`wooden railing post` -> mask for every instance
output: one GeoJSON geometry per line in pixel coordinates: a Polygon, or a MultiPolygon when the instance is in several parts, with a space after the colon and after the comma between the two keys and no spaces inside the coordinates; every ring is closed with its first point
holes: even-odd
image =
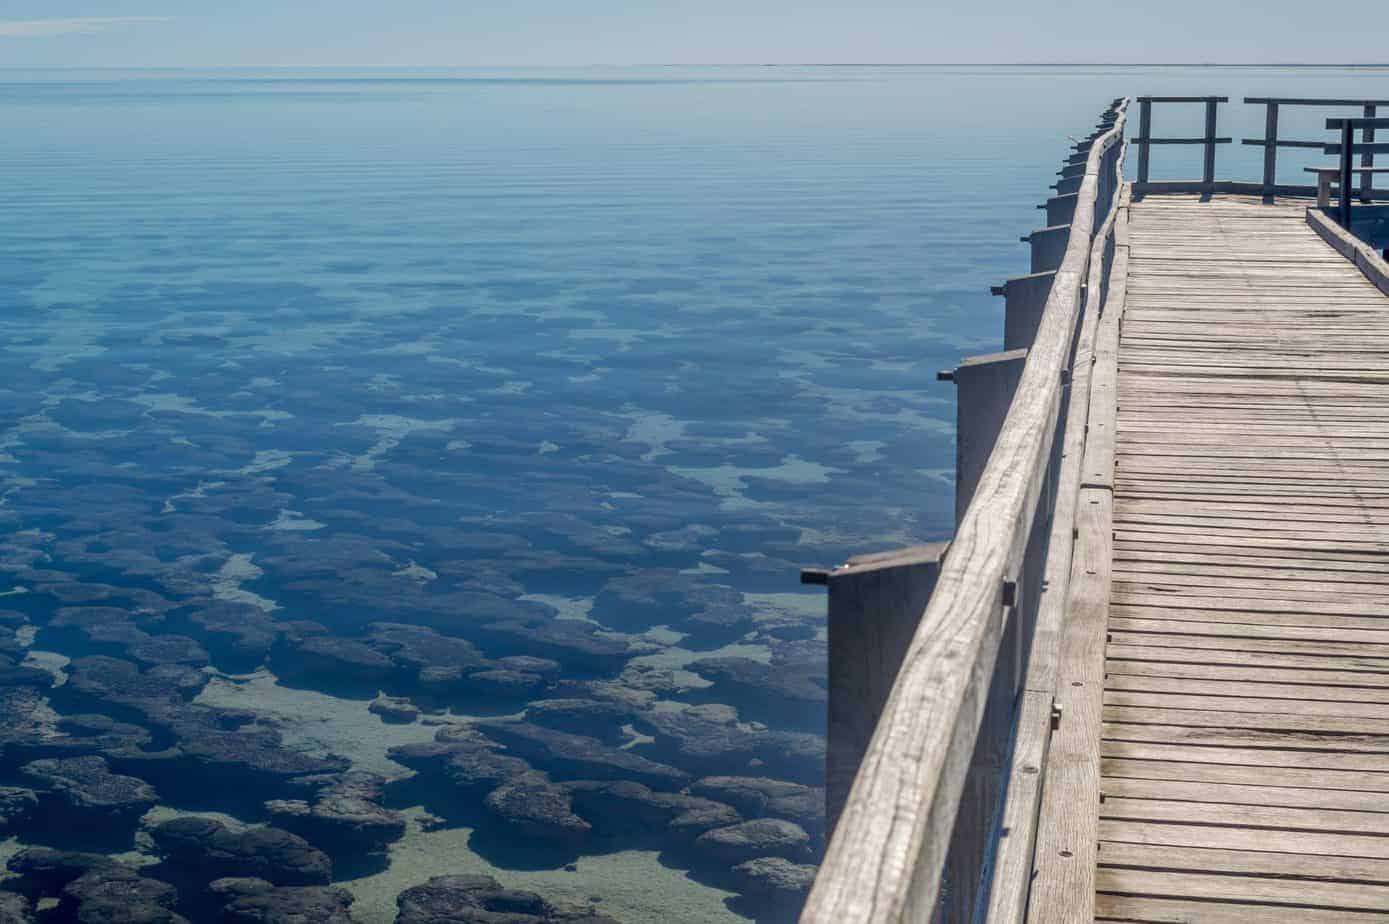
{"type": "Polygon", "coordinates": [[[1137,172],[1137,183],[1142,184],[1148,183],[1149,171],[1150,146],[1146,141],[1151,135],[1151,100],[1147,98],[1140,98],[1139,138],[1144,142],[1140,145],[1137,172]]]}
{"type": "Polygon", "coordinates": [[[1271,198],[1275,195],[1276,183],[1277,137],[1278,129],[1279,105],[1273,101],[1266,104],[1266,121],[1264,139],[1265,143],[1264,156],[1263,178],[1264,196],[1271,198]]]}
{"type": "Polygon", "coordinates": [[[1209,192],[1214,190],[1215,172],[1217,113],[1218,101],[1213,98],[1206,100],[1206,105],[1203,182],[1209,192]]]}
{"type": "Polygon", "coordinates": [[[1007,416],[1026,362],[1027,349],[1015,349],[999,353],[966,358],[949,377],[957,386],[956,528],[960,524],[973,497],[975,489],[993,451],[1000,430],[1007,416]]]}
{"type": "MultiPolygon", "coordinates": [[[[1376,136],[1376,131],[1373,124],[1366,124],[1363,130],[1363,142],[1365,146],[1362,152],[1360,166],[1364,168],[1372,168],[1374,164],[1374,155],[1373,146],[1376,136]]],[[[1373,174],[1367,170],[1362,176],[1361,185],[1361,201],[1367,203],[1371,201],[1373,190],[1373,174]]],[[[1376,118],[1377,108],[1375,104],[1366,104],[1363,108],[1363,114],[1366,119],[1376,118]]]]}
{"type": "Polygon", "coordinates": [[[832,833],[912,639],[933,592],[948,543],[940,542],[891,552],[853,557],[843,567],[827,572],[806,572],[802,581],[828,584],[828,674],[829,686],[826,764],[827,832],[832,833]]]}
{"type": "Polygon", "coordinates": [[[992,292],[1005,296],[1005,311],[1003,347],[1005,351],[1027,348],[1032,343],[1054,281],[1055,269],[1008,279],[1002,287],[993,287],[992,292]]]}
{"type": "Polygon", "coordinates": [[[1351,202],[1353,177],[1352,168],[1353,164],[1354,130],[1352,123],[1346,119],[1342,127],[1340,159],[1339,221],[1343,228],[1349,230],[1351,226],[1351,202]]]}

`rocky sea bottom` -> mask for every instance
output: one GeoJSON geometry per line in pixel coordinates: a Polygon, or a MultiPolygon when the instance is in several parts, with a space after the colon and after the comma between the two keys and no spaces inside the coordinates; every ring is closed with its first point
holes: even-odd
{"type": "Polygon", "coordinates": [[[823,646],[813,596],[767,594],[756,609],[764,630],[699,651],[680,644],[687,637],[661,628],[634,636],[600,629],[581,615],[586,601],[568,600],[569,617],[496,626],[476,643],[417,624],[370,623],[359,636],[340,637],[309,621],[284,622],[245,602],[209,601],[160,608],[101,605],[58,605],[32,590],[8,596],[0,617],[3,642],[0,819],[6,827],[0,921],[262,921],[384,922],[507,921],[691,921],[793,919],[824,843],[823,738],[811,729],[823,711],[823,646]]]}

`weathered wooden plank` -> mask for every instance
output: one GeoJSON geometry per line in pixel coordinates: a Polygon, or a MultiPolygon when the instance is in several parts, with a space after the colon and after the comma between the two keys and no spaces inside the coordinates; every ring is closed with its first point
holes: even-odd
{"type": "Polygon", "coordinates": [[[1143,896],[1159,895],[1196,899],[1256,902],[1314,908],[1368,911],[1378,912],[1389,906],[1389,887],[1345,882],[1327,883],[1314,880],[1292,880],[1261,876],[1234,876],[1193,874],[1184,871],[1178,872],[1102,867],[1098,875],[1098,887],[1102,892],[1143,896]]]}
{"type": "Polygon", "coordinates": [[[1113,129],[1097,138],[1090,149],[1065,258],[1057,272],[1018,389],[990,459],[944,563],[932,599],[913,638],[831,840],[800,920],[809,924],[928,921],[935,909],[940,879],[1003,632],[1004,584],[1016,578],[1031,534],[1061,408],[1062,372],[1068,365],[1080,311],[1080,295],[1095,227],[1095,203],[1106,153],[1121,137],[1124,119],[1121,111],[1113,129]]]}
{"type": "MultiPolygon", "coordinates": [[[[1260,760],[1258,752],[1249,752],[1244,764],[1219,764],[1172,761],[1105,758],[1101,761],[1102,778],[1124,778],[1148,780],[1172,780],[1190,783],[1248,784],[1251,779],[1257,779],[1262,786],[1279,788],[1279,799],[1301,799],[1308,795],[1307,790],[1345,790],[1356,794],[1357,798],[1374,797],[1370,811],[1384,811],[1388,807],[1381,793],[1389,792],[1389,773],[1276,767],[1267,766],[1260,760]],[[1258,768],[1258,775],[1251,775],[1250,767],[1258,768]]],[[[1105,784],[1106,793],[1117,795],[1133,795],[1133,791],[1125,792],[1105,784]]]]}
{"type": "Polygon", "coordinates": [[[1096,922],[1150,922],[1156,924],[1252,924],[1364,924],[1383,924],[1384,916],[1377,912],[1359,912],[1236,902],[1176,899],[1129,895],[1104,894],[1097,897],[1096,922]]]}

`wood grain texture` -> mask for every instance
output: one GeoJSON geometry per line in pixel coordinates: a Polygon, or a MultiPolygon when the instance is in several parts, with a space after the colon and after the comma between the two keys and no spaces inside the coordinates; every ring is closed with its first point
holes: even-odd
{"type": "MultiPolygon", "coordinates": [[[[1039,837],[1034,912],[1040,895],[1061,905],[1038,921],[1389,921],[1389,298],[1352,262],[1327,245],[1325,222],[1308,216],[1305,203],[1151,194],[1129,208],[1128,278],[1118,361],[1112,516],[1114,542],[1105,602],[1103,681],[1092,729],[1075,732],[1077,742],[1094,742],[1089,766],[1104,799],[1092,799],[1069,778],[1045,776],[1044,792],[1086,819],[1065,819],[1066,828],[1093,833],[1094,843],[1073,850],[1089,869],[1054,872],[1039,837]],[[1090,877],[1094,895],[1083,898],[1041,878],[1045,873],[1066,884],[1090,877]]],[[[1093,622],[1090,603],[1067,614],[1077,624],[1093,622]]],[[[1048,768],[1056,767],[1067,738],[1058,732],[1048,768]]]]}
{"type": "Polygon", "coordinates": [[[1089,149],[1065,256],[1057,272],[1013,403],[943,565],[933,595],[910,646],[841,815],[800,920],[809,924],[927,922],[934,914],[942,870],[1003,632],[1003,585],[1019,573],[1052,453],[1063,396],[1061,370],[1069,368],[1081,307],[1081,289],[1088,273],[1102,163],[1123,135],[1122,111],[1111,129],[1097,137],[1089,149]]]}

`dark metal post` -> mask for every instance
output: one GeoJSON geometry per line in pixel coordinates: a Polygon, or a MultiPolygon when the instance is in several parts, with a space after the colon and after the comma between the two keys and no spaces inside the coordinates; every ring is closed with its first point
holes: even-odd
{"type": "Polygon", "coordinates": [[[1277,140],[1279,107],[1277,103],[1270,102],[1266,104],[1265,147],[1264,155],[1263,190],[1264,196],[1272,198],[1275,194],[1276,178],[1277,140]]]}
{"type": "Polygon", "coordinates": [[[1206,119],[1203,181],[1208,191],[1213,191],[1215,170],[1215,162],[1217,115],[1217,102],[1214,98],[1206,100],[1206,119]]]}
{"type": "Polygon", "coordinates": [[[1354,139],[1354,129],[1351,120],[1347,119],[1342,124],[1339,201],[1339,221],[1343,228],[1349,230],[1351,225],[1352,170],[1354,139]]]}
{"type": "Polygon", "coordinates": [[[1140,114],[1139,137],[1142,142],[1139,149],[1139,158],[1137,182],[1141,184],[1147,183],[1149,178],[1149,166],[1150,146],[1148,142],[1151,132],[1151,108],[1152,104],[1150,99],[1140,98],[1140,114]]]}
{"type": "MultiPolygon", "coordinates": [[[[1371,124],[1366,124],[1363,130],[1363,141],[1366,147],[1362,152],[1360,166],[1364,168],[1371,168],[1374,164],[1374,154],[1371,146],[1375,140],[1375,127],[1371,124]]],[[[1373,174],[1367,171],[1362,176],[1360,193],[1362,202],[1370,202],[1372,198],[1373,186],[1373,174]]],[[[1375,104],[1366,104],[1362,113],[1366,119],[1374,118],[1377,110],[1375,104]]]]}

